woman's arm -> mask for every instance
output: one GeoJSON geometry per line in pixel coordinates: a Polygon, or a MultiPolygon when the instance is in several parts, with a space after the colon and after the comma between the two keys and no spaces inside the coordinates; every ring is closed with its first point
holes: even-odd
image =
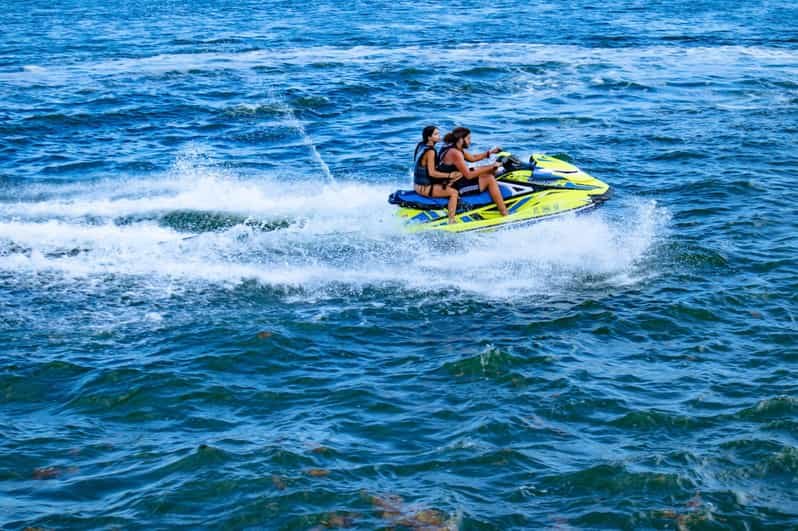
{"type": "Polygon", "coordinates": [[[475,162],[489,158],[490,154],[490,151],[484,152],[474,155],[467,152],[463,152],[464,158],[469,162],[475,162]]]}
{"type": "Polygon", "coordinates": [[[465,160],[470,162],[474,162],[485,159],[489,158],[491,154],[500,152],[500,148],[494,147],[484,152],[474,155],[467,152],[463,152],[465,160]]]}
{"type": "Polygon", "coordinates": [[[438,169],[435,166],[435,159],[434,152],[428,151],[424,156],[423,162],[426,166],[429,176],[435,178],[439,178],[456,179],[461,176],[459,172],[455,172],[447,173],[436,170],[438,169]]]}
{"type": "Polygon", "coordinates": [[[460,151],[452,149],[448,152],[452,154],[454,159],[452,163],[464,177],[469,178],[479,177],[480,176],[492,172],[496,169],[496,165],[488,165],[475,168],[469,168],[466,163],[464,156],[460,151]]]}

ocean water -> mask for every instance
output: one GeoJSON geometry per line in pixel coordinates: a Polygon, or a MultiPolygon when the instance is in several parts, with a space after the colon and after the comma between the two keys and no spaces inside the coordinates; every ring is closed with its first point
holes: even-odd
{"type": "Polygon", "coordinates": [[[798,5],[786,0],[571,3],[456,1],[445,5],[376,1],[43,1],[3,3],[0,45],[0,529],[558,529],[798,529],[798,207],[798,5]],[[412,148],[426,124],[471,127],[476,151],[498,144],[522,156],[541,151],[568,160],[613,186],[614,196],[601,210],[509,231],[472,235],[407,236],[398,225],[387,194],[408,185],[412,148]]]}

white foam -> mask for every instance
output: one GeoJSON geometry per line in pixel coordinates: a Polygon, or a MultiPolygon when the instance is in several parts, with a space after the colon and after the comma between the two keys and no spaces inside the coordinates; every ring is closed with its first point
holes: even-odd
{"type": "Polygon", "coordinates": [[[147,312],[144,316],[144,320],[147,321],[157,323],[163,322],[164,318],[162,314],[158,312],[147,312]]]}
{"type": "Polygon", "coordinates": [[[47,69],[41,66],[35,65],[25,65],[21,68],[24,72],[37,73],[43,73],[47,71],[47,69]]]}
{"type": "Polygon", "coordinates": [[[98,244],[104,246],[127,244],[131,242],[150,244],[180,237],[180,235],[171,230],[156,226],[151,223],[141,223],[130,226],[119,226],[109,223],[98,225],[92,225],[80,223],[71,223],[55,220],[42,222],[0,221],[0,239],[5,239],[13,241],[18,245],[34,247],[39,250],[51,248],[55,249],[74,248],[84,246],[96,247],[98,244]]]}
{"type": "Polygon", "coordinates": [[[242,179],[204,165],[200,158],[185,157],[162,178],[118,183],[118,189],[102,184],[71,185],[72,198],[63,199],[39,185],[43,198],[5,205],[0,220],[0,271],[60,274],[65,280],[115,274],[137,277],[147,284],[160,281],[210,282],[231,285],[253,279],[265,285],[303,289],[319,296],[342,289],[357,292],[367,287],[397,287],[430,293],[453,289],[485,297],[506,299],[567,290],[597,282],[618,286],[637,282],[650,271],[638,265],[661,237],[668,214],[652,202],[618,204],[610,211],[557,219],[516,230],[472,235],[407,235],[385,199],[394,187],[347,181],[328,183],[299,182],[288,186],[273,176],[242,179]],[[187,211],[201,220],[203,215],[232,214],[232,225],[223,222],[216,230],[173,227],[164,215],[187,211]]]}
{"type": "Polygon", "coordinates": [[[730,73],[746,68],[746,59],[763,64],[778,64],[782,66],[798,66],[798,51],[771,47],[739,45],[685,48],[678,45],[660,45],[630,48],[595,48],[570,45],[548,45],[508,42],[492,42],[445,46],[400,46],[388,48],[369,46],[340,47],[323,46],[230,52],[216,52],[185,54],[160,54],[154,56],[48,66],[28,65],[20,72],[0,72],[0,79],[12,82],[26,82],[33,76],[37,79],[52,82],[66,82],[71,78],[89,73],[103,75],[148,75],[199,70],[250,70],[256,67],[303,66],[318,63],[342,63],[348,66],[369,66],[381,64],[418,63],[439,66],[458,59],[467,64],[507,65],[561,62],[575,69],[586,65],[609,64],[632,73],[639,70],[640,62],[656,62],[660,72],[680,73],[686,70],[698,73],[707,70],[716,74],[722,69],[729,69],[730,73]]]}
{"type": "Polygon", "coordinates": [[[478,235],[461,252],[427,257],[419,262],[431,272],[423,276],[439,287],[444,287],[453,279],[458,279],[454,287],[502,298],[534,292],[569,289],[576,285],[594,281],[597,276],[615,285],[633,283],[642,278],[644,272],[637,269],[637,264],[652,247],[669,218],[653,202],[629,205],[620,220],[610,221],[598,211],[588,215],[562,217],[520,229],[478,235]]]}
{"type": "Polygon", "coordinates": [[[308,215],[348,212],[356,213],[361,209],[370,207],[377,203],[384,203],[390,189],[386,187],[365,187],[358,183],[324,184],[306,182],[295,183],[288,187],[280,179],[266,178],[259,181],[249,181],[210,174],[190,180],[172,181],[149,181],[152,188],[142,195],[140,192],[131,196],[124,196],[128,191],[113,190],[116,195],[108,195],[109,190],[87,188],[86,194],[66,199],[55,199],[11,203],[4,206],[5,215],[18,218],[44,218],[116,217],[178,211],[184,210],[231,213],[268,218],[301,217],[308,215]]]}

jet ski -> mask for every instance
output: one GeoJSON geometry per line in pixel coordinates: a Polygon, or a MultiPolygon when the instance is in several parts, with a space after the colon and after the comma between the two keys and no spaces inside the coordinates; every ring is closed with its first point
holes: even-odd
{"type": "Polygon", "coordinates": [[[456,233],[494,230],[509,227],[516,227],[571,213],[582,212],[599,206],[609,198],[611,193],[610,186],[563,160],[543,154],[533,154],[526,163],[509,152],[500,152],[495,159],[502,164],[496,178],[509,214],[502,217],[487,191],[480,193],[462,194],[459,199],[455,223],[449,225],[446,207],[448,199],[424,197],[412,190],[399,190],[389,195],[389,203],[399,206],[397,214],[410,232],[439,231],[456,233]]]}

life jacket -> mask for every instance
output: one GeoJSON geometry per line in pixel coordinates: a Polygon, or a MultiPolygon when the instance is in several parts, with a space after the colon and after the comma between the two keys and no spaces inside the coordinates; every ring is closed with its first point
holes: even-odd
{"type": "Polygon", "coordinates": [[[448,179],[431,177],[428,172],[427,167],[422,164],[422,160],[428,151],[433,151],[435,154],[436,165],[437,164],[438,158],[437,151],[432,147],[425,145],[422,148],[421,146],[417,147],[414,162],[414,184],[425,186],[431,186],[435,184],[441,184],[445,185],[448,181],[448,179]]]}
{"type": "Polygon", "coordinates": [[[452,164],[447,164],[443,162],[444,159],[449,150],[456,149],[454,145],[450,144],[446,144],[441,150],[438,154],[437,161],[437,166],[438,171],[446,173],[450,173],[458,170],[456,166],[452,164]]]}

